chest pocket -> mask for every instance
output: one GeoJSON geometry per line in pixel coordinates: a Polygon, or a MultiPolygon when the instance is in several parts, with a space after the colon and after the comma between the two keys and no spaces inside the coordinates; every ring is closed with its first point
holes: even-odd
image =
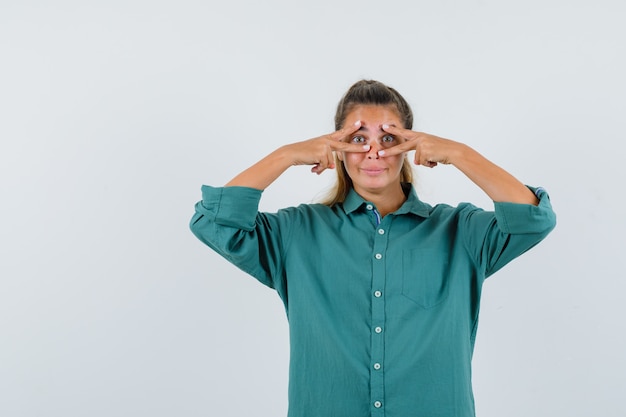
{"type": "Polygon", "coordinates": [[[448,261],[444,254],[439,251],[431,250],[407,250],[403,252],[402,257],[404,275],[402,279],[402,295],[426,309],[434,307],[444,301],[448,295],[448,261]]]}

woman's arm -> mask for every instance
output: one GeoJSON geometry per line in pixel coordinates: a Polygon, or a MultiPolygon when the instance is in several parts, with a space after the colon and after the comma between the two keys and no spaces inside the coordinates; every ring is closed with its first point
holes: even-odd
{"type": "Polygon", "coordinates": [[[432,168],[439,163],[454,165],[479,187],[495,202],[506,202],[537,205],[539,201],[532,191],[508,172],[490,161],[473,149],[465,144],[423,133],[395,127],[388,125],[383,125],[383,129],[393,135],[402,138],[403,142],[396,146],[379,152],[380,156],[390,156],[413,150],[415,151],[414,163],[432,168]]]}
{"type": "Polygon", "coordinates": [[[468,177],[472,181],[476,184],[495,202],[510,202],[514,203],[538,205],[539,200],[531,190],[511,174],[487,159],[469,146],[457,143],[457,152],[451,157],[450,162],[468,177]]]}
{"type": "Polygon", "coordinates": [[[292,165],[313,165],[312,172],[320,175],[325,169],[334,169],[334,160],[333,151],[356,152],[365,152],[369,151],[369,145],[350,144],[342,141],[347,136],[357,131],[360,127],[360,122],[330,134],[307,140],[282,146],[239,174],[226,184],[226,186],[241,186],[264,190],[292,165]]]}

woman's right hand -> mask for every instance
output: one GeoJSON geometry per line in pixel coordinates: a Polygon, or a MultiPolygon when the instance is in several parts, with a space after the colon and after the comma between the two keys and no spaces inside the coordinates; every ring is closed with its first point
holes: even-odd
{"type": "Polygon", "coordinates": [[[366,152],[370,150],[370,145],[355,144],[345,140],[359,130],[362,122],[358,121],[354,124],[343,128],[335,132],[311,139],[283,146],[283,151],[287,153],[292,162],[291,165],[313,165],[310,172],[320,174],[327,169],[335,169],[334,151],[349,152],[366,152]]]}
{"type": "Polygon", "coordinates": [[[226,184],[226,186],[243,186],[263,190],[277,179],[285,170],[294,165],[313,165],[311,172],[320,174],[327,169],[335,169],[333,151],[346,152],[366,152],[370,149],[368,145],[350,143],[349,137],[360,129],[361,124],[358,120],[354,125],[348,126],[332,133],[315,138],[282,146],[252,166],[242,172],[226,184]]]}

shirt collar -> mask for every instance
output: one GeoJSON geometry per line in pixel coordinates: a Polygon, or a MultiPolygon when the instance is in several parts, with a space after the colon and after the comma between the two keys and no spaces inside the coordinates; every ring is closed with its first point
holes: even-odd
{"type": "MultiPolygon", "coordinates": [[[[419,200],[412,184],[408,183],[403,183],[402,185],[404,190],[407,195],[407,199],[398,210],[392,213],[396,215],[411,213],[423,217],[428,217],[432,208],[431,206],[419,200]]],[[[351,188],[343,204],[343,208],[347,215],[360,208],[368,202],[361,197],[353,188],[351,188]]]]}

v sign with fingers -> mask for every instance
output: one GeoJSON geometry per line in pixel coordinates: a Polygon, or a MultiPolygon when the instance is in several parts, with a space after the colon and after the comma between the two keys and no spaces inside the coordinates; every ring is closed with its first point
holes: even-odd
{"type": "Polygon", "coordinates": [[[279,176],[291,166],[298,165],[313,165],[311,171],[319,175],[327,169],[335,169],[333,152],[337,151],[357,153],[369,151],[370,145],[355,144],[346,142],[345,139],[360,129],[362,123],[358,121],[353,124],[335,132],[311,139],[282,146],[232,179],[226,186],[244,186],[263,190],[276,180],[279,176]]]}
{"type": "Polygon", "coordinates": [[[424,133],[401,128],[393,125],[383,124],[382,129],[400,139],[399,144],[395,146],[378,152],[379,157],[388,157],[411,151],[415,151],[414,164],[432,168],[440,163],[454,165],[479,187],[494,201],[537,205],[538,201],[533,192],[508,172],[493,163],[467,145],[447,139],[424,133]]]}
{"type": "Polygon", "coordinates": [[[391,125],[384,124],[382,129],[400,139],[399,144],[388,149],[379,151],[379,156],[391,156],[410,151],[415,151],[414,160],[414,164],[434,168],[438,163],[447,164],[451,164],[455,151],[458,151],[458,143],[450,140],[424,133],[401,128],[391,125]]]}
{"type": "Polygon", "coordinates": [[[346,142],[345,139],[359,130],[362,122],[358,121],[351,125],[327,135],[290,145],[294,150],[296,149],[300,152],[294,152],[295,161],[293,165],[314,165],[310,171],[319,175],[326,169],[334,169],[335,167],[333,152],[337,151],[346,152],[368,152],[371,146],[346,142]]]}

